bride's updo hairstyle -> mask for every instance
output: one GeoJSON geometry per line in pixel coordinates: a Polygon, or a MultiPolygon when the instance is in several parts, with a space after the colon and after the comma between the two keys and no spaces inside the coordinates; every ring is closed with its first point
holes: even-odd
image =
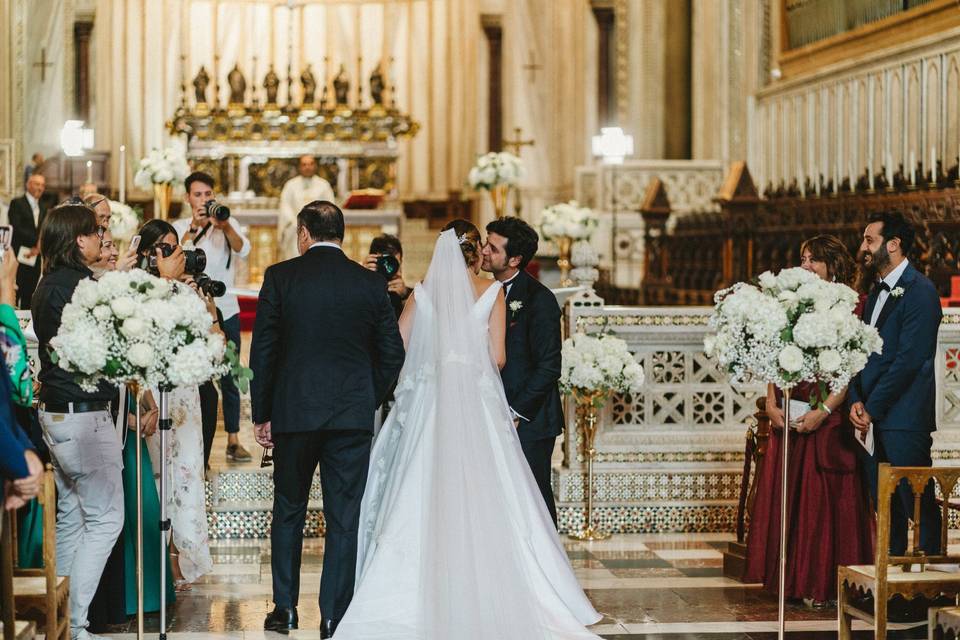
{"type": "Polygon", "coordinates": [[[464,219],[455,219],[444,226],[442,231],[453,229],[457,235],[461,251],[467,266],[475,265],[480,259],[480,233],[477,227],[469,221],[464,219]]]}

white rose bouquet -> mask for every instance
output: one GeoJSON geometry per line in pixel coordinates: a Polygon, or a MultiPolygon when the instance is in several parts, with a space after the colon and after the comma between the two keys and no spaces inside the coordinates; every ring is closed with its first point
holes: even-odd
{"type": "Polygon", "coordinates": [[[595,335],[577,334],[563,341],[562,350],[562,367],[559,387],[564,394],[583,397],[596,394],[592,404],[599,409],[610,392],[625,393],[638,393],[644,384],[644,369],[630,352],[627,343],[621,339],[605,334],[595,335]]]}
{"type": "Polygon", "coordinates": [[[842,284],[827,282],[802,268],[789,268],[775,274],[766,271],[759,277],[757,285],[740,283],[715,294],[715,308],[710,323],[716,333],[705,338],[705,351],[730,373],[734,382],[757,380],[774,384],[788,390],[800,382],[818,382],[820,389],[819,398],[811,398],[812,406],[819,406],[826,399],[827,391],[838,392],[864,367],[871,353],[880,353],[882,341],[875,329],[862,322],[854,313],[858,300],[856,292],[842,284]]]}
{"type": "Polygon", "coordinates": [[[524,174],[524,169],[522,161],[519,157],[508,152],[491,152],[478,157],[476,164],[469,170],[468,179],[470,187],[475,190],[491,190],[495,187],[502,185],[511,186],[517,184],[524,174]]]}
{"type": "Polygon", "coordinates": [[[141,159],[134,177],[134,183],[137,187],[147,190],[152,189],[154,184],[173,184],[182,183],[189,174],[190,169],[183,151],[175,147],[170,147],[163,149],[151,149],[147,156],[141,159]]]}
{"type": "Polygon", "coordinates": [[[141,269],[126,272],[109,271],[98,281],[87,279],[79,283],[70,302],[64,307],[60,331],[51,341],[54,359],[60,367],[76,374],[78,383],[83,389],[92,391],[102,382],[118,385],[135,382],[148,389],[162,386],[195,386],[233,370],[229,347],[220,334],[210,334],[212,319],[202,299],[189,287],[152,276],[141,269]]]}
{"type": "Polygon", "coordinates": [[[544,208],[541,212],[540,232],[543,238],[549,240],[561,237],[568,237],[576,240],[589,238],[598,224],[598,219],[590,208],[579,206],[575,200],[564,203],[560,203],[544,208]]]}
{"type": "Polygon", "coordinates": [[[110,208],[111,214],[109,222],[109,230],[115,241],[121,242],[125,244],[129,242],[136,233],[140,226],[141,218],[135,210],[127,204],[112,200],[108,200],[110,208]]]}

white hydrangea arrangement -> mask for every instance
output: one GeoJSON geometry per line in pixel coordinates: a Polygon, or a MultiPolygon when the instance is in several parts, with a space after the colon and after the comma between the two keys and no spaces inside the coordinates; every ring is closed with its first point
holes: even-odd
{"type": "Polygon", "coordinates": [[[64,307],[60,331],[51,341],[54,358],[60,367],[77,375],[78,385],[91,392],[102,382],[118,385],[135,382],[146,388],[156,388],[162,385],[178,386],[195,386],[231,371],[227,345],[222,335],[209,333],[213,322],[202,299],[189,287],[153,276],[142,270],[137,269],[126,272],[109,271],[98,282],[88,278],[79,283],[70,302],[64,307]]]}
{"type": "Polygon", "coordinates": [[[468,183],[473,190],[490,190],[501,185],[511,186],[517,184],[524,174],[523,161],[517,156],[508,152],[490,152],[478,157],[476,164],[470,170],[468,176],[468,183]]]}
{"type": "Polygon", "coordinates": [[[134,179],[134,184],[141,189],[150,190],[157,184],[175,184],[182,183],[191,171],[183,150],[177,147],[170,147],[163,149],[152,148],[147,156],[141,159],[134,179]]]}
{"type": "Polygon", "coordinates": [[[614,392],[624,394],[640,392],[645,381],[643,368],[631,353],[625,341],[608,334],[591,335],[585,334],[576,334],[564,340],[562,347],[562,367],[559,387],[564,394],[585,397],[594,392],[601,392],[593,404],[598,407],[602,405],[608,395],[614,392]]]}
{"type": "Polygon", "coordinates": [[[543,239],[550,240],[562,237],[568,237],[576,240],[589,238],[598,224],[598,219],[592,210],[587,207],[581,207],[575,200],[564,203],[558,203],[545,208],[541,212],[540,232],[543,239]]]}
{"type": "Polygon", "coordinates": [[[109,222],[109,230],[114,240],[124,243],[128,243],[136,233],[140,226],[140,217],[136,211],[127,204],[112,200],[108,200],[110,208],[111,214],[109,222]]]}
{"type": "Polygon", "coordinates": [[[765,272],[759,277],[757,285],[741,283],[715,293],[715,308],[710,324],[716,333],[705,338],[704,345],[707,355],[716,359],[722,368],[730,373],[734,382],[759,381],[772,383],[783,389],[790,389],[800,382],[818,382],[821,396],[810,400],[813,406],[825,401],[828,386],[833,393],[842,390],[856,374],[864,368],[870,355],[881,351],[882,341],[876,329],[862,322],[854,313],[859,296],[846,285],[825,281],[814,274],[801,268],[788,268],[776,274],[765,272]]]}

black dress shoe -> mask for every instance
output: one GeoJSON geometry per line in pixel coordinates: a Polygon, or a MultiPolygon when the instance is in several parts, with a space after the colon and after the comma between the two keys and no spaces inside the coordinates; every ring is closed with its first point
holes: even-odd
{"type": "Polygon", "coordinates": [[[333,636],[339,621],[335,621],[327,619],[321,622],[320,633],[320,638],[323,640],[334,637],[333,636]]]}
{"type": "Polygon", "coordinates": [[[274,610],[267,615],[264,622],[264,629],[272,631],[285,632],[298,628],[298,616],[296,608],[288,608],[276,606],[274,610]]]}

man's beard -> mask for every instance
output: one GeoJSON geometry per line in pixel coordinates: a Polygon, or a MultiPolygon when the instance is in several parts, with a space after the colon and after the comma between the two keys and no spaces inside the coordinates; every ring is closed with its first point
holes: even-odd
{"type": "Polygon", "coordinates": [[[886,243],[882,243],[878,249],[874,252],[862,251],[860,256],[860,262],[865,271],[868,275],[877,275],[891,264],[890,256],[886,248],[886,243]],[[867,256],[869,256],[870,260],[866,260],[867,256]]]}

